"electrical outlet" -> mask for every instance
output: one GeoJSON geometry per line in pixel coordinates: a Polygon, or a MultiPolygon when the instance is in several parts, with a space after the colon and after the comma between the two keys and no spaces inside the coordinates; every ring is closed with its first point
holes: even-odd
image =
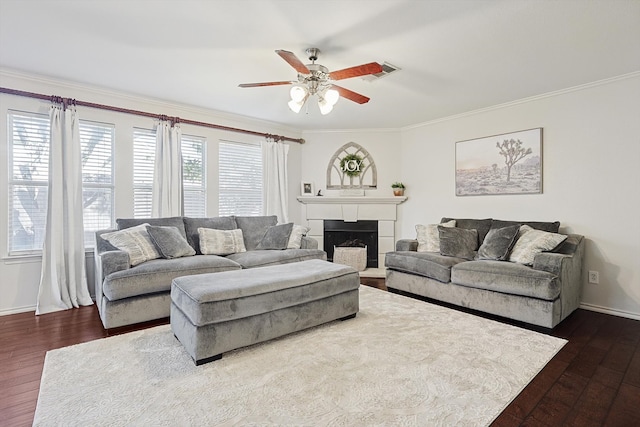
{"type": "Polygon", "coordinates": [[[588,274],[588,282],[592,284],[599,284],[599,272],[597,271],[589,271],[588,274]]]}

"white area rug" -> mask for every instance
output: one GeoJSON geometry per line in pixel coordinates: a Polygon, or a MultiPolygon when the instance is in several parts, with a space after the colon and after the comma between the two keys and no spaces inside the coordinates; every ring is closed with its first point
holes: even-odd
{"type": "Polygon", "coordinates": [[[355,319],[334,322],[262,344],[228,353],[220,360],[196,367],[167,325],[47,352],[34,425],[131,426],[222,425],[393,426],[480,426],[490,424],[557,352],[567,341],[363,286],[360,291],[361,310],[355,319]]]}

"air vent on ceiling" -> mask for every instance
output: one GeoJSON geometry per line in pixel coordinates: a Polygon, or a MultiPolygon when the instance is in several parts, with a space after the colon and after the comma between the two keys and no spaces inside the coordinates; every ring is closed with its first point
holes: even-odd
{"type": "Polygon", "coordinates": [[[386,76],[399,70],[400,70],[400,68],[386,62],[380,65],[382,65],[382,72],[374,74],[368,75],[361,77],[365,80],[370,81],[374,81],[386,76]]]}

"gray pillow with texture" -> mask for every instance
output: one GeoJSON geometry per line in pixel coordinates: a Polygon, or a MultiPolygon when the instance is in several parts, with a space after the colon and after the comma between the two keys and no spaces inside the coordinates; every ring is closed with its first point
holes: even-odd
{"type": "Polygon", "coordinates": [[[568,238],[565,235],[538,230],[526,225],[522,225],[519,232],[519,236],[509,256],[509,261],[526,265],[532,265],[536,254],[546,251],[551,251],[568,238]]]}
{"type": "Polygon", "coordinates": [[[152,226],[150,225],[146,227],[148,233],[157,250],[159,251],[163,258],[170,259],[196,255],[195,251],[189,244],[181,233],[178,228],[171,226],[152,226]]]}
{"type": "Polygon", "coordinates": [[[508,227],[490,229],[478,251],[478,259],[489,260],[499,260],[501,261],[508,260],[509,254],[517,239],[520,227],[519,225],[506,226],[508,227]]]}
{"type": "Polygon", "coordinates": [[[277,225],[268,228],[263,237],[256,247],[257,250],[280,250],[287,249],[289,238],[292,232],[293,227],[293,223],[289,223],[285,224],[277,225]]]}
{"type": "Polygon", "coordinates": [[[475,256],[475,252],[478,247],[478,232],[474,229],[451,228],[440,226],[438,226],[439,237],[440,241],[440,254],[444,256],[448,256],[472,260],[475,256]]]}
{"type": "Polygon", "coordinates": [[[446,222],[452,220],[456,220],[456,228],[469,229],[475,229],[478,234],[478,246],[482,243],[486,235],[491,227],[492,222],[491,218],[480,219],[458,218],[442,218],[441,222],[446,222]]]}
{"type": "Polygon", "coordinates": [[[258,244],[262,239],[268,228],[277,224],[277,216],[274,215],[270,216],[239,216],[235,217],[238,228],[242,230],[246,250],[255,250],[258,244]]]}
{"type": "Polygon", "coordinates": [[[232,230],[238,228],[236,224],[234,216],[228,216],[224,217],[195,218],[187,217],[183,217],[187,241],[196,251],[197,254],[202,254],[200,247],[200,237],[198,231],[199,228],[206,228],[224,230],[232,230]]]}

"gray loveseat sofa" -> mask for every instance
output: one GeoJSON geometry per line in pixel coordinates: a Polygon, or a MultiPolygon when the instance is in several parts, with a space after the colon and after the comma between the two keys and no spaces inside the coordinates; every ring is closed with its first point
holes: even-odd
{"type": "Polygon", "coordinates": [[[273,249],[260,249],[261,241],[269,229],[277,225],[276,216],[236,217],[224,217],[200,218],[179,217],[117,220],[118,231],[146,224],[156,227],[175,227],[190,247],[188,256],[151,259],[132,266],[129,253],[118,249],[105,239],[116,230],[103,230],[96,232],[95,261],[95,286],[96,302],[104,328],[113,328],[168,317],[171,303],[170,294],[172,280],[177,277],[289,263],[313,259],[326,259],[326,253],[318,248],[318,241],[302,235],[299,248],[273,249]],[[202,254],[198,228],[218,230],[241,230],[245,251],[223,255],[202,254]]]}
{"type": "MultiPolygon", "coordinates": [[[[403,239],[396,242],[396,251],[385,254],[386,284],[390,290],[397,290],[547,328],[553,328],[579,306],[582,286],[582,267],[584,248],[584,236],[569,233],[565,240],[550,251],[534,254],[532,264],[527,265],[507,260],[479,259],[477,251],[473,256],[464,258],[443,255],[439,252],[417,252],[418,240],[403,239]]],[[[555,233],[559,230],[559,222],[523,222],[488,219],[455,219],[455,227],[477,232],[478,248],[482,248],[485,238],[490,231],[515,226],[518,230],[524,223],[534,229],[555,233]]],[[[442,223],[448,223],[453,218],[443,218],[442,223]]],[[[439,227],[440,232],[447,231],[439,227]]],[[[517,243],[518,235],[513,242],[517,243]]]]}

